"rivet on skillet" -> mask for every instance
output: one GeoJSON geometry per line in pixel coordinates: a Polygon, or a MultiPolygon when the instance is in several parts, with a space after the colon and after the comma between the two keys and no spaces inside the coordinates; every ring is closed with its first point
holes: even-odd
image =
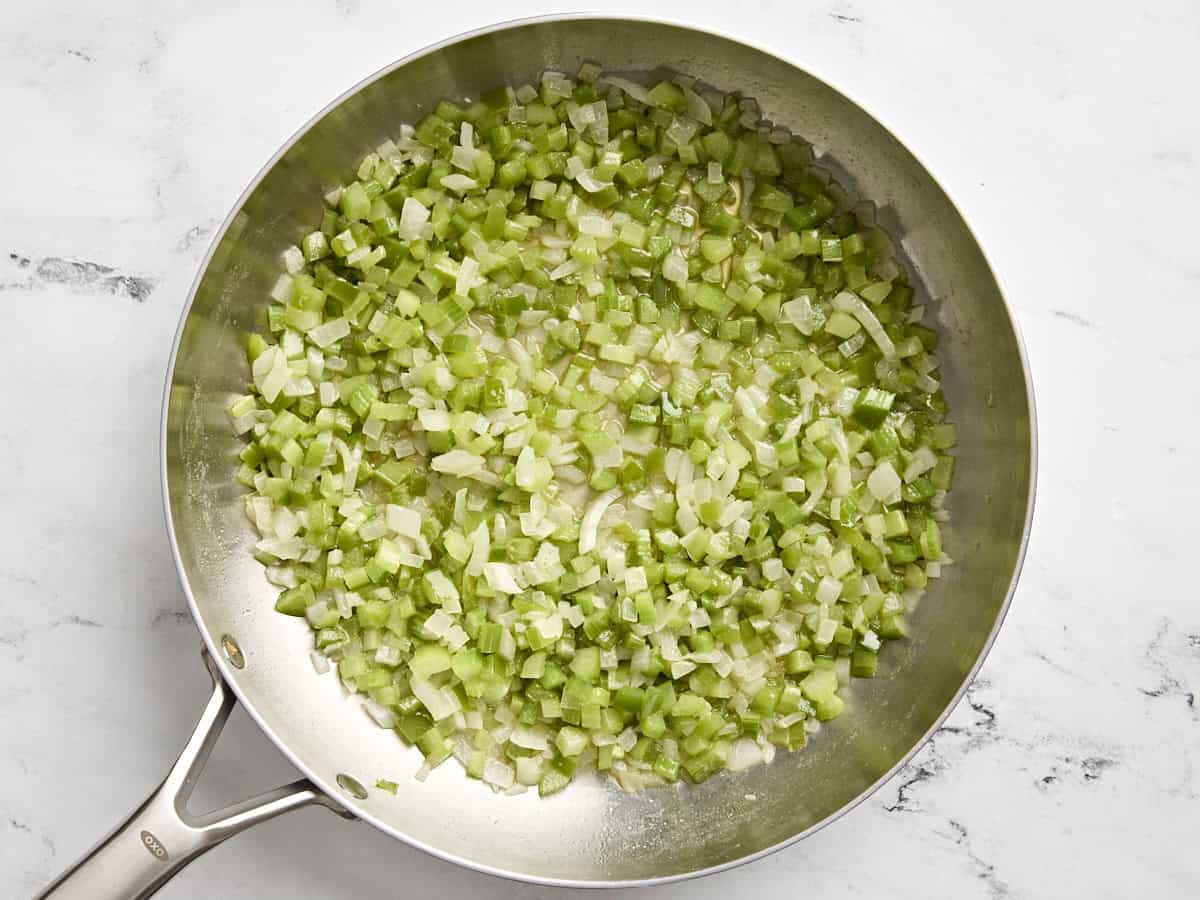
{"type": "Polygon", "coordinates": [[[350,775],[343,773],[339,773],[336,777],[337,784],[349,795],[360,800],[365,799],[368,795],[367,791],[360,782],[350,775]]]}
{"type": "Polygon", "coordinates": [[[245,665],[245,657],[239,645],[232,636],[227,634],[222,636],[221,641],[221,648],[226,659],[237,669],[243,669],[245,665]]]}

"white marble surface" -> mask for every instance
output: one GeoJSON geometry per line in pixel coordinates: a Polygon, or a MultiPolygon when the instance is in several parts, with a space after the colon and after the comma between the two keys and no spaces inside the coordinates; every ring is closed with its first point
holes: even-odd
{"type": "MultiPolygon", "coordinates": [[[[670,0],[658,10],[775,47],[850,90],[915,146],[959,202],[997,266],[1025,332],[1041,409],[1041,483],[1032,547],[1012,613],[969,698],[907,770],[843,820],[801,844],[746,868],[653,892],[660,898],[748,896],[1062,897],[1195,896],[1200,888],[1200,709],[1200,610],[1189,573],[1196,542],[1200,277],[1195,246],[1200,121],[1195,114],[1200,7],[1192,0],[1137,3],[998,0],[953,5],[832,0],[798,4],[670,0]]],[[[159,399],[166,358],[184,296],[214,227],[264,160],[308,116],[343,88],[409,50],[496,18],[499,7],[470,1],[438,6],[434,17],[385,0],[199,4],[52,0],[5,6],[0,33],[0,94],[5,120],[0,159],[7,183],[0,222],[0,306],[9,378],[0,420],[0,897],[28,897],[147,793],[177,752],[205,698],[207,683],[163,531],[157,463],[159,399]]],[[[195,864],[162,892],[167,898],[317,898],[394,894],[553,898],[563,893],[508,883],[452,867],[321,811],[304,811],[242,835],[195,864]]],[[[232,798],[289,774],[277,751],[240,714],[220,745],[199,802],[232,798]]],[[[519,0],[502,7],[506,16],[547,11],[519,0]]]]}

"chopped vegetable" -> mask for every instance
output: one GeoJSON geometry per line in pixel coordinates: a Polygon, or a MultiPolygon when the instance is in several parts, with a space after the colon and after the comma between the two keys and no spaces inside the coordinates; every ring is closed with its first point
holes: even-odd
{"type": "Polygon", "coordinates": [[[794,749],[843,709],[848,678],[875,676],[883,642],[906,635],[906,612],[947,563],[942,532],[956,437],[937,378],[936,335],[909,312],[914,294],[885,234],[846,206],[845,194],[812,163],[808,147],[759,119],[753,100],[715,94],[684,78],[647,87],[585,65],[577,80],[558,72],[467,106],[446,102],[362,160],[355,179],[328,194],[322,222],[285,251],[262,333],[249,336],[250,387],[228,407],[235,432],[246,439],[238,476],[279,612],[308,621],[317,673],[334,669],[377,726],[392,730],[426,757],[420,776],[452,756],[495,791],[557,793],[582,769],[602,770],[630,790],[769,762],[777,748],[794,749]]]}

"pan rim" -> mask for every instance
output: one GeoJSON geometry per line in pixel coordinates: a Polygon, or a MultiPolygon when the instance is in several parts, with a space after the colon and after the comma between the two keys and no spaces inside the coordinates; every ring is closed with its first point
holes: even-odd
{"type": "Polygon", "coordinates": [[[414,51],[373,72],[333,98],[292,133],[248,183],[215,233],[187,293],[167,363],[160,422],[160,483],[169,544],[177,573],[194,623],[223,678],[249,716],[285,757],[325,794],[334,798],[355,816],[393,838],[444,861],[484,874],[530,884],[571,888],[644,887],[688,880],[722,872],[763,858],[811,836],[853,810],[886,784],[923,749],[964,697],[992,649],[1012,603],[1026,557],[1034,517],[1038,462],[1037,418],[1032,373],[1023,336],[996,270],[961,208],[931,168],[885,121],[839,84],[808,69],[772,47],[666,17],[620,13],[576,12],[510,19],[462,32],[414,51]],[[703,34],[741,45],[777,60],[826,85],[880,126],[921,166],[961,220],[996,286],[1003,310],[1014,337],[1021,366],[1029,415],[1029,485],[1021,538],[1003,602],[975,662],[949,702],[922,735],[898,761],[858,795],[813,825],[768,847],[710,866],[641,879],[599,880],[547,877],[500,867],[454,853],[412,837],[362,808],[361,803],[345,796],[332,782],[318,776],[271,728],[238,684],[216,638],[205,626],[181,559],[171,507],[167,457],[167,425],[176,363],[181,341],[197,292],[219,244],[247,200],[283,156],[326,115],[371,84],[414,61],[461,42],[481,36],[539,24],[587,21],[593,20],[659,25],[703,34]]]}

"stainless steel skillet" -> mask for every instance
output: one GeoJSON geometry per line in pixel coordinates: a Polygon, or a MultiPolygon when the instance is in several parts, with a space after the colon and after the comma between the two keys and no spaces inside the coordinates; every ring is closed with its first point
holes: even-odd
{"type": "Polygon", "coordinates": [[[713,872],[763,855],[806,836],[863,800],[913,754],[960,698],[995,636],[1016,584],[1031,520],[1035,462],[1034,412],[1029,374],[1017,331],[988,263],[963,219],[926,169],[885,127],[833,88],[778,57],[718,35],[654,21],[567,15],[505,24],[466,35],[403,59],[344,94],[306,125],[264,168],[221,228],[189,298],[174,348],[163,413],[163,487],[172,543],[184,589],[208,654],[215,692],[182,756],[160,789],[101,844],[41,896],[59,899],[146,897],[198,854],[254,823],[305,804],[321,803],[442,858],[482,871],[533,882],[572,886],[643,885],[713,872]],[[333,678],[316,678],[307,659],[311,636],[304,623],[273,612],[273,592],[248,550],[252,540],[233,475],[238,444],[227,423],[225,403],[248,379],[240,337],[257,327],[282,251],[319,218],[321,197],[363,154],[444,97],[473,97],[499,84],[532,81],[546,67],[572,72],[586,59],[625,73],[663,68],[689,73],[722,90],[740,90],[759,101],[767,117],[809,140],[842,183],[878,206],[878,220],[901,239],[942,335],[943,379],[961,442],[947,546],[956,560],[913,615],[913,639],[889,646],[878,678],[853,685],[850,710],[800,753],[779,755],[770,766],[631,796],[600,780],[581,779],[554,798],[496,796],[448,763],[422,783],[411,778],[421,760],[390,733],[374,728],[333,678]],[[218,813],[196,818],[185,811],[187,796],[230,708],[238,701],[307,778],[218,813]],[[379,776],[400,782],[395,796],[371,788],[379,776]]]}

